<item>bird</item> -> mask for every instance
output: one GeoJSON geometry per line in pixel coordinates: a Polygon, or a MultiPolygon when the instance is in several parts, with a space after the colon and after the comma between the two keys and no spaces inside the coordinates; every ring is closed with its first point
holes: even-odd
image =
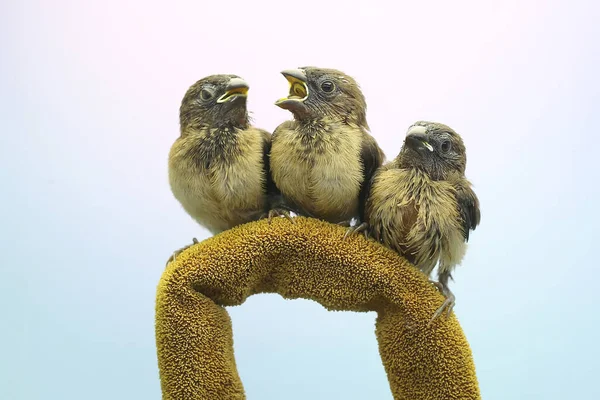
{"type": "Polygon", "coordinates": [[[271,205],[273,211],[286,215],[290,210],[297,214],[320,219],[330,222],[350,226],[353,219],[359,223],[362,213],[361,206],[366,195],[366,183],[384,160],[383,152],[370,132],[366,117],[366,100],[356,80],[339,70],[307,66],[280,72],[289,82],[289,95],[276,101],[275,105],[292,113],[294,119],[283,122],[273,132],[270,159],[271,175],[278,191],[271,205]]]}
{"type": "Polygon", "coordinates": [[[470,234],[480,223],[480,204],[471,184],[465,177],[466,161],[466,148],[460,135],[448,126],[440,123],[425,121],[418,121],[409,127],[401,150],[395,159],[379,168],[373,176],[365,206],[365,222],[371,235],[386,246],[399,253],[429,277],[437,264],[438,281],[431,281],[445,297],[445,302],[435,311],[429,325],[445,311],[449,317],[455,304],[455,297],[449,287],[449,281],[456,266],[460,264],[465,254],[470,234]]]}
{"type": "MultiPolygon", "coordinates": [[[[248,83],[237,75],[220,74],[208,76],[197,81],[186,92],[180,107],[180,135],[171,146],[168,159],[168,172],[171,191],[186,212],[198,223],[214,235],[238,225],[263,218],[269,210],[268,196],[275,188],[269,173],[269,154],[271,146],[271,134],[265,130],[254,127],[250,123],[247,108],[248,83]]],[[[175,251],[169,261],[173,261],[177,255],[191,245],[175,251]]]]}

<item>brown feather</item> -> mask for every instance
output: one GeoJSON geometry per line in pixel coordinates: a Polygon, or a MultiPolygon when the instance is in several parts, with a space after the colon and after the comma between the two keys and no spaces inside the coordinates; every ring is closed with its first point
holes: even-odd
{"type": "Polygon", "coordinates": [[[434,162],[421,162],[422,157],[438,157],[425,151],[424,156],[404,146],[399,155],[394,161],[381,167],[374,175],[366,205],[365,214],[373,235],[387,246],[403,255],[427,275],[438,265],[440,273],[449,274],[462,260],[466,251],[469,231],[474,229],[479,223],[480,216],[478,200],[463,174],[466,163],[465,149],[459,136],[447,126],[420,121],[416,125],[426,126],[434,133],[444,131],[453,142],[456,154],[452,155],[451,162],[445,162],[441,159],[434,162]]]}
{"type": "Polygon", "coordinates": [[[383,163],[383,153],[372,136],[368,132],[365,99],[357,83],[352,78],[337,70],[311,67],[303,67],[307,77],[307,84],[311,89],[301,114],[294,114],[294,121],[285,121],[273,133],[270,163],[273,180],[288,204],[293,204],[300,214],[323,219],[332,222],[343,222],[362,215],[362,199],[366,196],[368,183],[373,173],[383,163]],[[335,83],[336,90],[335,94],[324,94],[319,92],[318,83],[327,78],[335,83]]]}
{"type": "Polygon", "coordinates": [[[251,127],[246,129],[225,133],[207,129],[188,133],[178,138],[172,147],[169,156],[169,180],[174,195],[180,202],[188,214],[214,234],[243,223],[258,219],[265,209],[266,200],[265,191],[265,171],[263,167],[263,149],[266,141],[264,131],[251,127]],[[199,152],[203,145],[214,141],[216,135],[223,136],[230,135],[228,139],[220,139],[225,141],[226,157],[207,157],[199,152]]]}
{"type": "Polygon", "coordinates": [[[246,104],[247,84],[236,75],[212,75],[198,81],[189,88],[184,97],[180,109],[180,123],[181,135],[172,146],[169,155],[169,181],[173,194],[190,216],[214,234],[231,228],[237,225],[259,219],[267,209],[267,187],[273,183],[268,178],[268,153],[271,139],[268,132],[250,126],[246,104]],[[243,89],[237,92],[229,93],[235,89],[243,89]]]}

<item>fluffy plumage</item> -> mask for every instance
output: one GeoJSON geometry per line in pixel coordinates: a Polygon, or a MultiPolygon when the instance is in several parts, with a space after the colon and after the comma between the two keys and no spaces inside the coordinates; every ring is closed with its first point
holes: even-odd
{"type": "Polygon", "coordinates": [[[454,268],[461,262],[465,254],[470,231],[475,229],[480,220],[479,202],[464,174],[466,166],[466,151],[461,137],[446,125],[421,120],[410,127],[404,145],[397,158],[379,169],[374,175],[366,205],[366,219],[372,234],[390,248],[397,251],[429,277],[438,264],[438,280],[436,284],[448,299],[433,317],[436,317],[445,309],[450,313],[454,303],[454,297],[448,287],[448,281],[454,268]]]}
{"type": "Polygon", "coordinates": [[[282,123],[273,133],[270,161],[272,177],[282,196],[277,206],[290,209],[299,214],[319,218],[333,223],[345,222],[362,217],[361,201],[366,195],[366,184],[374,172],[383,162],[384,154],[368,131],[365,99],[356,81],[341,71],[311,67],[305,67],[281,72],[290,84],[290,94],[275,104],[292,112],[295,120],[282,123]]]}
{"type": "Polygon", "coordinates": [[[190,87],[182,101],[180,112],[181,135],[172,146],[169,155],[169,178],[172,192],[189,215],[213,234],[221,232],[240,224],[259,219],[268,209],[266,192],[272,185],[268,172],[268,156],[271,140],[270,134],[249,124],[246,103],[248,84],[236,75],[213,75],[200,80],[190,87]]]}

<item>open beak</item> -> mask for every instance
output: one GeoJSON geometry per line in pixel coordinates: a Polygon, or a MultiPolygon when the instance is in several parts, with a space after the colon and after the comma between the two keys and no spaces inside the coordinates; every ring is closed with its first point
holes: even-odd
{"type": "Polygon", "coordinates": [[[304,108],[303,102],[308,98],[309,92],[306,75],[304,71],[300,69],[294,69],[290,70],[281,71],[282,74],[287,80],[289,84],[289,93],[288,97],[282,98],[276,101],[274,104],[284,109],[287,109],[292,111],[300,108],[304,108]]]}
{"type": "Polygon", "coordinates": [[[217,103],[224,103],[229,101],[233,101],[234,99],[242,97],[246,98],[249,89],[249,85],[243,79],[239,78],[232,78],[228,83],[225,94],[217,99],[217,103]]]}
{"type": "Polygon", "coordinates": [[[429,152],[433,152],[434,150],[433,146],[428,142],[428,136],[426,132],[426,128],[422,126],[413,126],[408,130],[405,141],[406,145],[414,150],[418,151],[426,148],[429,152]]]}

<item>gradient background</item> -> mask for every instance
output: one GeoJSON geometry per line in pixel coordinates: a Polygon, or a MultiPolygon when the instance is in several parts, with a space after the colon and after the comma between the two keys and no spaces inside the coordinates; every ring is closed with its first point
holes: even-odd
{"type": "MultiPolygon", "coordinates": [[[[368,118],[373,133],[390,159],[399,151],[407,127],[419,118],[445,122],[462,134],[469,153],[467,173],[482,203],[482,224],[472,236],[469,253],[456,274],[457,315],[471,344],[484,399],[600,399],[598,331],[600,327],[598,280],[599,137],[597,119],[600,108],[600,49],[599,6],[590,1],[536,2],[380,2],[372,0],[353,5],[344,1],[260,2],[195,2],[7,0],[0,2],[0,179],[1,185],[0,240],[2,251],[0,287],[0,399],[161,399],[153,329],[155,292],[167,256],[195,236],[202,240],[209,235],[188,217],[170,193],[167,178],[167,152],[178,134],[178,106],[189,85],[211,73],[236,73],[251,83],[249,102],[257,126],[271,130],[291,115],[272,104],[288,90],[280,70],[307,65],[341,68],[361,83],[369,104],[368,118]]],[[[374,335],[374,313],[331,313],[312,301],[285,301],[276,295],[260,295],[229,311],[233,320],[237,362],[249,399],[392,399],[374,335]]]]}

